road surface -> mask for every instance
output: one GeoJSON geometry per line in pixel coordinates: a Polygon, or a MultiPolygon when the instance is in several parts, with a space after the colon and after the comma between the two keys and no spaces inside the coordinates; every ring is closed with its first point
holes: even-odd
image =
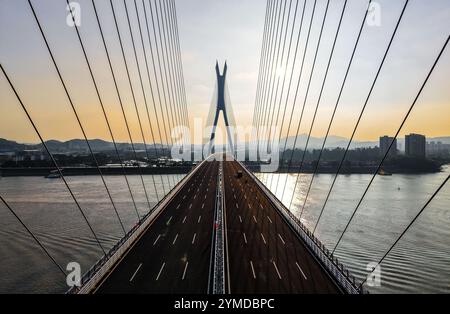
{"type": "Polygon", "coordinates": [[[171,203],[163,210],[132,248],[103,281],[95,292],[100,293],[207,293],[210,265],[212,231],[214,226],[213,216],[214,212],[217,181],[218,161],[204,163],[175,197],[171,203]]]}
{"type": "Polygon", "coordinates": [[[310,253],[306,247],[272,205],[268,198],[236,161],[224,161],[224,167],[225,203],[226,231],[229,272],[227,284],[231,293],[339,293],[339,290],[310,253]],[[238,170],[242,172],[242,178],[237,177],[238,170]]]}
{"type": "MultiPolygon", "coordinates": [[[[340,293],[339,289],[321,267],[307,248],[274,207],[258,185],[236,161],[223,161],[225,216],[225,279],[226,291],[231,293],[340,293]],[[242,172],[242,177],[237,176],[238,171],[242,172]]],[[[215,202],[219,161],[204,162],[181,190],[144,232],[135,245],[101,282],[95,293],[208,293],[211,271],[215,202]]]]}

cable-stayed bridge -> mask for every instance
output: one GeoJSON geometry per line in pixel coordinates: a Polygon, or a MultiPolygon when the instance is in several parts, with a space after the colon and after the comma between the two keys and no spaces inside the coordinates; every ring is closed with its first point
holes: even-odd
{"type": "MultiPolygon", "coordinates": [[[[264,163],[278,161],[280,152],[288,152],[288,158],[281,161],[296,178],[291,192],[287,187],[288,176],[281,178],[270,173],[261,173],[258,178],[238,155],[236,136],[232,127],[236,125],[227,86],[227,63],[222,72],[216,63],[217,86],[206,125],[212,127],[204,158],[185,175],[145,179],[145,165],[137,162],[132,167],[144,194],[144,202],[138,202],[130,182],[130,171],[118,146],[110,112],[96,67],[96,57],[90,55],[86,39],[77,24],[77,10],[67,1],[74,39],[81,55],[101,113],[97,121],[105,123],[132,207],[128,208],[136,217],[133,227],[127,228],[96,152],[92,147],[87,127],[80,114],[81,110],[57,55],[57,42],[50,38],[37,1],[24,1],[51,67],[86,144],[88,152],[111,206],[111,214],[117,218],[123,236],[113,247],[106,247],[64,171],[56,155],[51,149],[30,109],[30,101],[23,96],[27,87],[16,83],[16,73],[9,70],[8,60],[1,60],[2,79],[36,134],[54,169],[53,175],[63,184],[101,252],[101,257],[68,292],[81,293],[367,293],[367,284],[388,255],[446,184],[450,176],[445,178],[423,204],[417,204],[417,213],[397,234],[381,257],[371,267],[363,279],[357,280],[335,254],[374,180],[380,173],[391,149],[433,74],[446,52],[450,34],[445,34],[441,47],[435,52],[423,77],[386,150],[383,154],[351,213],[333,248],[326,247],[315,234],[323,216],[333,209],[331,195],[377,82],[411,4],[405,0],[389,35],[389,40],[360,110],[350,138],[334,175],[317,219],[309,229],[302,220],[336,112],[342,106],[341,97],[355,61],[354,57],[367,27],[367,18],[373,1],[368,1],[359,23],[354,26],[357,33],[342,81],[334,82],[339,91],[312,177],[308,183],[299,215],[292,211],[292,206],[324,91],[328,83],[328,71],[333,66],[335,46],[341,38],[341,25],[346,18],[347,0],[337,9],[338,21],[332,38],[323,38],[323,30],[331,9],[330,0],[267,0],[253,120],[256,163],[262,169],[264,163]],[[311,83],[315,80],[319,82],[320,88],[317,101],[313,103],[313,115],[299,165],[293,164],[294,149],[289,152],[287,144],[288,135],[294,134],[294,148],[300,133],[305,107],[309,103],[311,83]],[[216,152],[214,140],[221,112],[227,129],[228,148],[223,152],[216,152]],[[318,53],[328,54],[323,76],[318,78],[314,75],[318,53]],[[323,52],[322,41],[332,41],[331,50],[323,52]],[[309,73],[304,67],[307,54],[312,56],[309,73]],[[318,38],[311,39],[313,27],[318,38]]],[[[130,152],[136,160],[149,161],[168,157],[175,151],[191,152],[193,144],[184,138],[177,143],[171,133],[178,126],[190,127],[175,2],[171,0],[96,1],[90,0],[82,8],[91,11],[106,68],[127,134],[130,152]],[[132,137],[132,121],[137,121],[138,137],[132,137]],[[108,16],[112,21],[106,26],[101,16],[108,16]],[[145,146],[143,154],[135,145],[140,142],[145,146]],[[131,97],[124,97],[124,88],[131,97]]],[[[72,276],[66,266],[60,263],[46,244],[26,223],[8,200],[8,195],[0,195],[1,201],[53,264],[63,280],[72,276]]]]}

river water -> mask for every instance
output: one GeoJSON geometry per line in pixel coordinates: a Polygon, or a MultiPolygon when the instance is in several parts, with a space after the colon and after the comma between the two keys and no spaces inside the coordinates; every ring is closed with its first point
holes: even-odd
{"type": "MultiPolygon", "coordinates": [[[[450,166],[445,166],[441,173],[417,175],[404,174],[395,174],[391,176],[377,176],[373,182],[342,239],[336,249],[335,254],[343,264],[347,266],[359,280],[363,280],[371,267],[367,264],[378,262],[438,187],[450,173],[450,166]]],[[[380,266],[380,286],[367,287],[371,293],[450,293],[450,184],[447,183],[393,249],[380,266]]],[[[283,202],[288,208],[292,198],[291,210],[311,231],[315,227],[334,176],[330,174],[316,174],[305,205],[305,199],[312,175],[303,173],[298,177],[294,174],[258,174],[259,178],[281,199],[286,181],[286,186],[283,202]],[[297,184],[293,199],[292,194],[297,179],[297,184]]],[[[353,174],[349,175],[339,175],[314,233],[330,250],[334,249],[338,240],[371,178],[369,174],[353,174]]]]}
{"type": "MultiPolygon", "coordinates": [[[[450,172],[450,167],[445,167],[443,172],[434,174],[380,176],[376,178],[336,251],[336,255],[360,279],[365,277],[367,264],[378,260],[438,186],[450,172]]],[[[0,179],[0,193],[42,242],[61,266],[72,262],[79,262],[83,273],[102,255],[101,251],[61,179],[47,179],[40,177],[6,177],[0,179]]],[[[423,293],[428,292],[435,293],[450,292],[450,187],[448,183],[381,265],[381,285],[369,288],[372,293],[407,292],[423,293]]],[[[4,205],[0,202],[0,293],[60,293],[67,290],[65,279],[4,205]]],[[[123,176],[105,176],[106,181],[125,229],[129,230],[146,211],[157,202],[155,187],[159,198],[182,176],[176,175],[144,175],[145,191],[139,176],[128,176],[136,205],[135,209],[123,176]]],[[[100,178],[95,176],[75,176],[66,178],[74,193],[103,246],[107,250],[124,235],[122,229],[100,178]]],[[[328,248],[332,249],[370,179],[368,174],[339,175],[317,229],[316,234],[328,248]]],[[[313,229],[332,180],[332,175],[320,174],[315,177],[301,219],[309,228],[313,229]]],[[[284,182],[288,183],[283,200],[288,206],[297,177],[293,174],[258,174],[281,198],[284,182]]],[[[292,204],[292,211],[299,217],[311,175],[302,173],[299,178],[292,204]]]]}

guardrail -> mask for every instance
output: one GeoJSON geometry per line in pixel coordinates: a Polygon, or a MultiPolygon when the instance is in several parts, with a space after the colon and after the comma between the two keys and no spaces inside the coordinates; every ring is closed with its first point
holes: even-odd
{"type": "Polygon", "coordinates": [[[144,216],[140,220],[131,230],[110,249],[108,253],[98,260],[82,277],[80,287],[75,286],[69,289],[66,293],[69,294],[88,294],[99,284],[102,279],[109,271],[130,248],[137,239],[145,230],[162,209],[163,210],[166,206],[175,196],[180,190],[190,179],[193,175],[209,158],[207,158],[195,167],[176,185],[144,216]]]}
{"type": "Polygon", "coordinates": [[[225,290],[224,262],[224,248],[223,209],[224,205],[223,198],[223,163],[221,160],[219,168],[219,174],[217,180],[216,204],[215,217],[215,242],[214,261],[213,284],[213,294],[224,294],[225,290]]]}
{"type": "Polygon", "coordinates": [[[271,202],[278,211],[285,219],[297,234],[306,244],[314,256],[323,267],[334,280],[346,293],[353,294],[358,294],[369,293],[363,287],[359,287],[354,276],[350,272],[325,246],[293,213],[289,211],[275,195],[251,172],[241,162],[237,161],[242,167],[255,181],[268,197],[271,202]]]}

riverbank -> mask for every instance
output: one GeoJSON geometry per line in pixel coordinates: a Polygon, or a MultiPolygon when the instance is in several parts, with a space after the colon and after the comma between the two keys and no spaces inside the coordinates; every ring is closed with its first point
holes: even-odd
{"type": "MultiPolygon", "coordinates": [[[[124,172],[128,175],[135,175],[144,174],[148,175],[169,174],[186,174],[193,168],[189,166],[181,166],[177,167],[123,167],[125,168],[117,167],[101,167],[102,175],[122,175],[124,172]]],[[[56,169],[52,167],[35,167],[31,168],[0,168],[0,176],[4,177],[23,176],[45,176],[56,169]]],[[[99,175],[98,168],[92,167],[63,167],[62,170],[64,176],[99,175]]]]}

